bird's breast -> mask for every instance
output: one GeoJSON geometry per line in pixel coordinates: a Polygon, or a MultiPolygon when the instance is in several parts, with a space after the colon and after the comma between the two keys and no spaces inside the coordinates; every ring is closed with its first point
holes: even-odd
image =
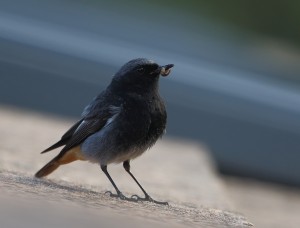
{"type": "Polygon", "coordinates": [[[159,100],[155,99],[150,102],[142,97],[135,97],[131,99],[128,99],[122,104],[120,112],[103,128],[94,134],[88,137],[83,143],[81,147],[84,154],[88,157],[90,161],[98,161],[102,164],[117,163],[133,159],[139,156],[154,144],[163,133],[166,126],[166,112],[163,103],[159,100]]]}

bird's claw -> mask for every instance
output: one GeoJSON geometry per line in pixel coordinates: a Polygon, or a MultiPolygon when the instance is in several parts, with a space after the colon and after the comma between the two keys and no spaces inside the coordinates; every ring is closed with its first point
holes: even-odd
{"type": "Polygon", "coordinates": [[[129,198],[125,196],[124,196],[122,192],[117,192],[119,193],[115,194],[110,191],[106,191],[105,194],[109,193],[109,196],[112,197],[118,198],[122,200],[130,201],[130,202],[147,201],[153,203],[159,204],[162,205],[169,205],[168,202],[165,202],[157,201],[153,199],[148,195],[145,195],[145,197],[141,197],[135,194],[136,195],[133,195],[129,198]]]}
{"type": "Polygon", "coordinates": [[[145,197],[141,197],[135,194],[136,195],[132,195],[131,198],[131,199],[135,199],[137,201],[146,201],[162,205],[167,205],[167,206],[169,205],[168,202],[165,202],[157,201],[153,199],[148,195],[145,195],[145,197]]]}
{"type": "Polygon", "coordinates": [[[122,200],[130,201],[131,202],[136,202],[138,201],[132,198],[129,198],[125,196],[124,196],[122,192],[117,192],[119,193],[115,194],[110,191],[106,191],[105,194],[109,193],[109,196],[112,197],[118,198],[122,200]]]}

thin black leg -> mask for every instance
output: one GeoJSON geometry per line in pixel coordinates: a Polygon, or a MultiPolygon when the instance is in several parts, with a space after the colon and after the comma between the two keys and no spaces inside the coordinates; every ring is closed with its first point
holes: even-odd
{"type": "Polygon", "coordinates": [[[122,193],[118,188],[111,177],[107,170],[107,165],[100,165],[101,169],[105,174],[110,181],[113,186],[115,189],[117,193],[118,194],[113,194],[113,193],[109,191],[111,197],[117,197],[123,200],[134,201],[138,201],[131,198],[125,197],[122,193]]]}
{"type": "Polygon", "coordinates": [[[127,161],[123,162],[123,166],[124,168],[127,172],[133,179],[143,192],[145,196],[146,197],[142,198],[136,195],[133,195],[132,198],[134,197],[135,198],[138,200],[145,201],[153,202],[158,204],[167,205],[168,205],[168,202],[163,202],[157,201],[151,198],[149,195],[140,184],[134,176],[130,171],[130,163],[127,159],[127,161]]]}

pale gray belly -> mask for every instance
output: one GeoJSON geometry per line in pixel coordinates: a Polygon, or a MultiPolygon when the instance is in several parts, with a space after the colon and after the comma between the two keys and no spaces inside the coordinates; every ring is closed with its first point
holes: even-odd
{"type": "Polygon", "coordinates": [[[115,136],[114,131],[117,129],[113,129],[111,126],[107,126],[94,134],[90,136],[81,144],[80,148],[85,159],[93,163],[98,163],[102,165],[106,165],[112,163],[119,163],[136,158],[145,152],[149,148],[145,145],[143,146],[133,143],[129,148],[123,149],[122,145],[118,145],[114,137],[115,136]]]}
{"type": "Polygon", "coordinates": [[[109,163],[120,163],[125,161],[134,159],[143,154],[147,149],[148,148],[138,147],[132,147],[132,148],[127,151],[126,151],[116,154],[116,156],[112,157],[110,161],[107,162],[109,163]]]}

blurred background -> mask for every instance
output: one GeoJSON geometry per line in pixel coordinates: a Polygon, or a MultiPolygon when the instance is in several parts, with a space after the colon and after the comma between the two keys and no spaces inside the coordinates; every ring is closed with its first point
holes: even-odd
{"type": "Polygon", "coordinates": [[[161,80],[161,94],[165,98],[169,114],[167,136],[197,141],[206,147],[215,160],[220,173],[250,178],[297,187],[300,187],[300,85],[300,58],[299,1],[278,2],[270,1],[225,1],[139,1],[55,0],[0,0],[0,105],[12,106],[55,115],[78,118],[84,106],[109,83],[113,74],[128,60],[139,57],[150,58],[161,64],[174,63],[175,67],[170,77],[161,80]]]}

